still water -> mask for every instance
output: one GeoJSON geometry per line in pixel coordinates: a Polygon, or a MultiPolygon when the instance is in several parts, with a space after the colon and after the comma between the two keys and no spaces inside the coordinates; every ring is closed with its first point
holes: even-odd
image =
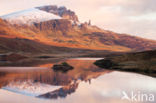
{"type": "Polygon", "coordinates": [[[36,67],[0,67],[0,103],[156,103],[156,80],[155,78],[139,74],[125,72],[113,71],[102,69],[94,65],[93,63],[100,58],[77,58],[61,61],[60,63],[65,61],[69,64],[74,67],[74,69],[66,72],[57,71],[53,71],[51,67],[55,64],[53,63],[41,64],[37,64],[36,67]],[[129,98],[124,98],[125,95],[129,98]]]}

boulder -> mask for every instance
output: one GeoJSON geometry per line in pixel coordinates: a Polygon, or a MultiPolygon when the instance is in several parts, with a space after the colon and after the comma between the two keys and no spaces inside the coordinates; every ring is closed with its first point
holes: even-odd
{"type": "Polygon", "coordinates": [[[65,72],[69,70],[72,70],[74,68],[68,64],[69,63],[64,62],[63,63],[54,65],[52,68],[53,70],[57,71],[61,71],[65,72]]]}

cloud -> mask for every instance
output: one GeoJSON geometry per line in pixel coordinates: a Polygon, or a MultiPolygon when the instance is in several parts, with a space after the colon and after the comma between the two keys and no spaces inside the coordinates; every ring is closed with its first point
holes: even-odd
{"type": "MultiPolygon", "coordinates": [[[[80,18],[82,20],[86,20],[91,19],[93,23],[94,24],[98,25],[104,29],[106,29],[114,31],[121,33],[127,33],[133,35],[140,36],[145,38],[154,39],[156,40],[156,29],[155,31],[156,25],[155,27],[156,21],[156,8],[155,3],[156,5],[156,0],[92,0],[87,4],[88,3],[83,3],[83,5],[88,5],[86,6],[81,6],[81,3],[76,3],[77,5],[77,7],[82,7],[74,10],[79,11],[78,14],[81,15],[80,18]]],[[[80,0],[81,2],[83,1],[81,0],[80,0]]]]}

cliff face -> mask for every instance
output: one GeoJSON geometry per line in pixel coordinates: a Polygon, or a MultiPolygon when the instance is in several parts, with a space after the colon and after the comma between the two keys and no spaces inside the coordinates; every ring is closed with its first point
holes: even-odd
{"type": "Polygon", "coordinates": [[[63,19],[59,20],[52,20],[38,23],[34,23],[35,27],[41,30],[42,31],[50,30],[52,31],[56,30],[55,31],[61,30],[60,31],[64,32],[70,30],[68,29],[72,29],[72,25],[70,21],[68,20],[63,19]]]}
{"type": "Polygon", "coordinates": [[[47,6],[37,7],[38,9],[43,10],[47,12],[52,13],[56,15],[60,16],[65,19],[73,20],[74,22],[78,22],[79,21],[77,15],[75,14],[76,13],[70,10],[65,7],[61,6],[63,7],[58,7],[55,5],[49,5],[51,6],[47,6]]]}

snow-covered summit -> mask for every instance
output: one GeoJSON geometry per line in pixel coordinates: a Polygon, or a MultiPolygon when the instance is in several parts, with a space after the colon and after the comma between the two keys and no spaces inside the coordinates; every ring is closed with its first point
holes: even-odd
{"type": "Polygon", "coordinates": [[[58,16],[51,13],[49,13],[45,11],[39,10],[35,8],[30,8],[32,9],[29,9],[13,13],[6,15],[0,17],[1,18],[5,20],[6,20],[12,24],[28,24],[30,25],[34,23],[34,22],[37,23],[50,20],[56,19],[60,19],[62,18],[58,16]]]}

